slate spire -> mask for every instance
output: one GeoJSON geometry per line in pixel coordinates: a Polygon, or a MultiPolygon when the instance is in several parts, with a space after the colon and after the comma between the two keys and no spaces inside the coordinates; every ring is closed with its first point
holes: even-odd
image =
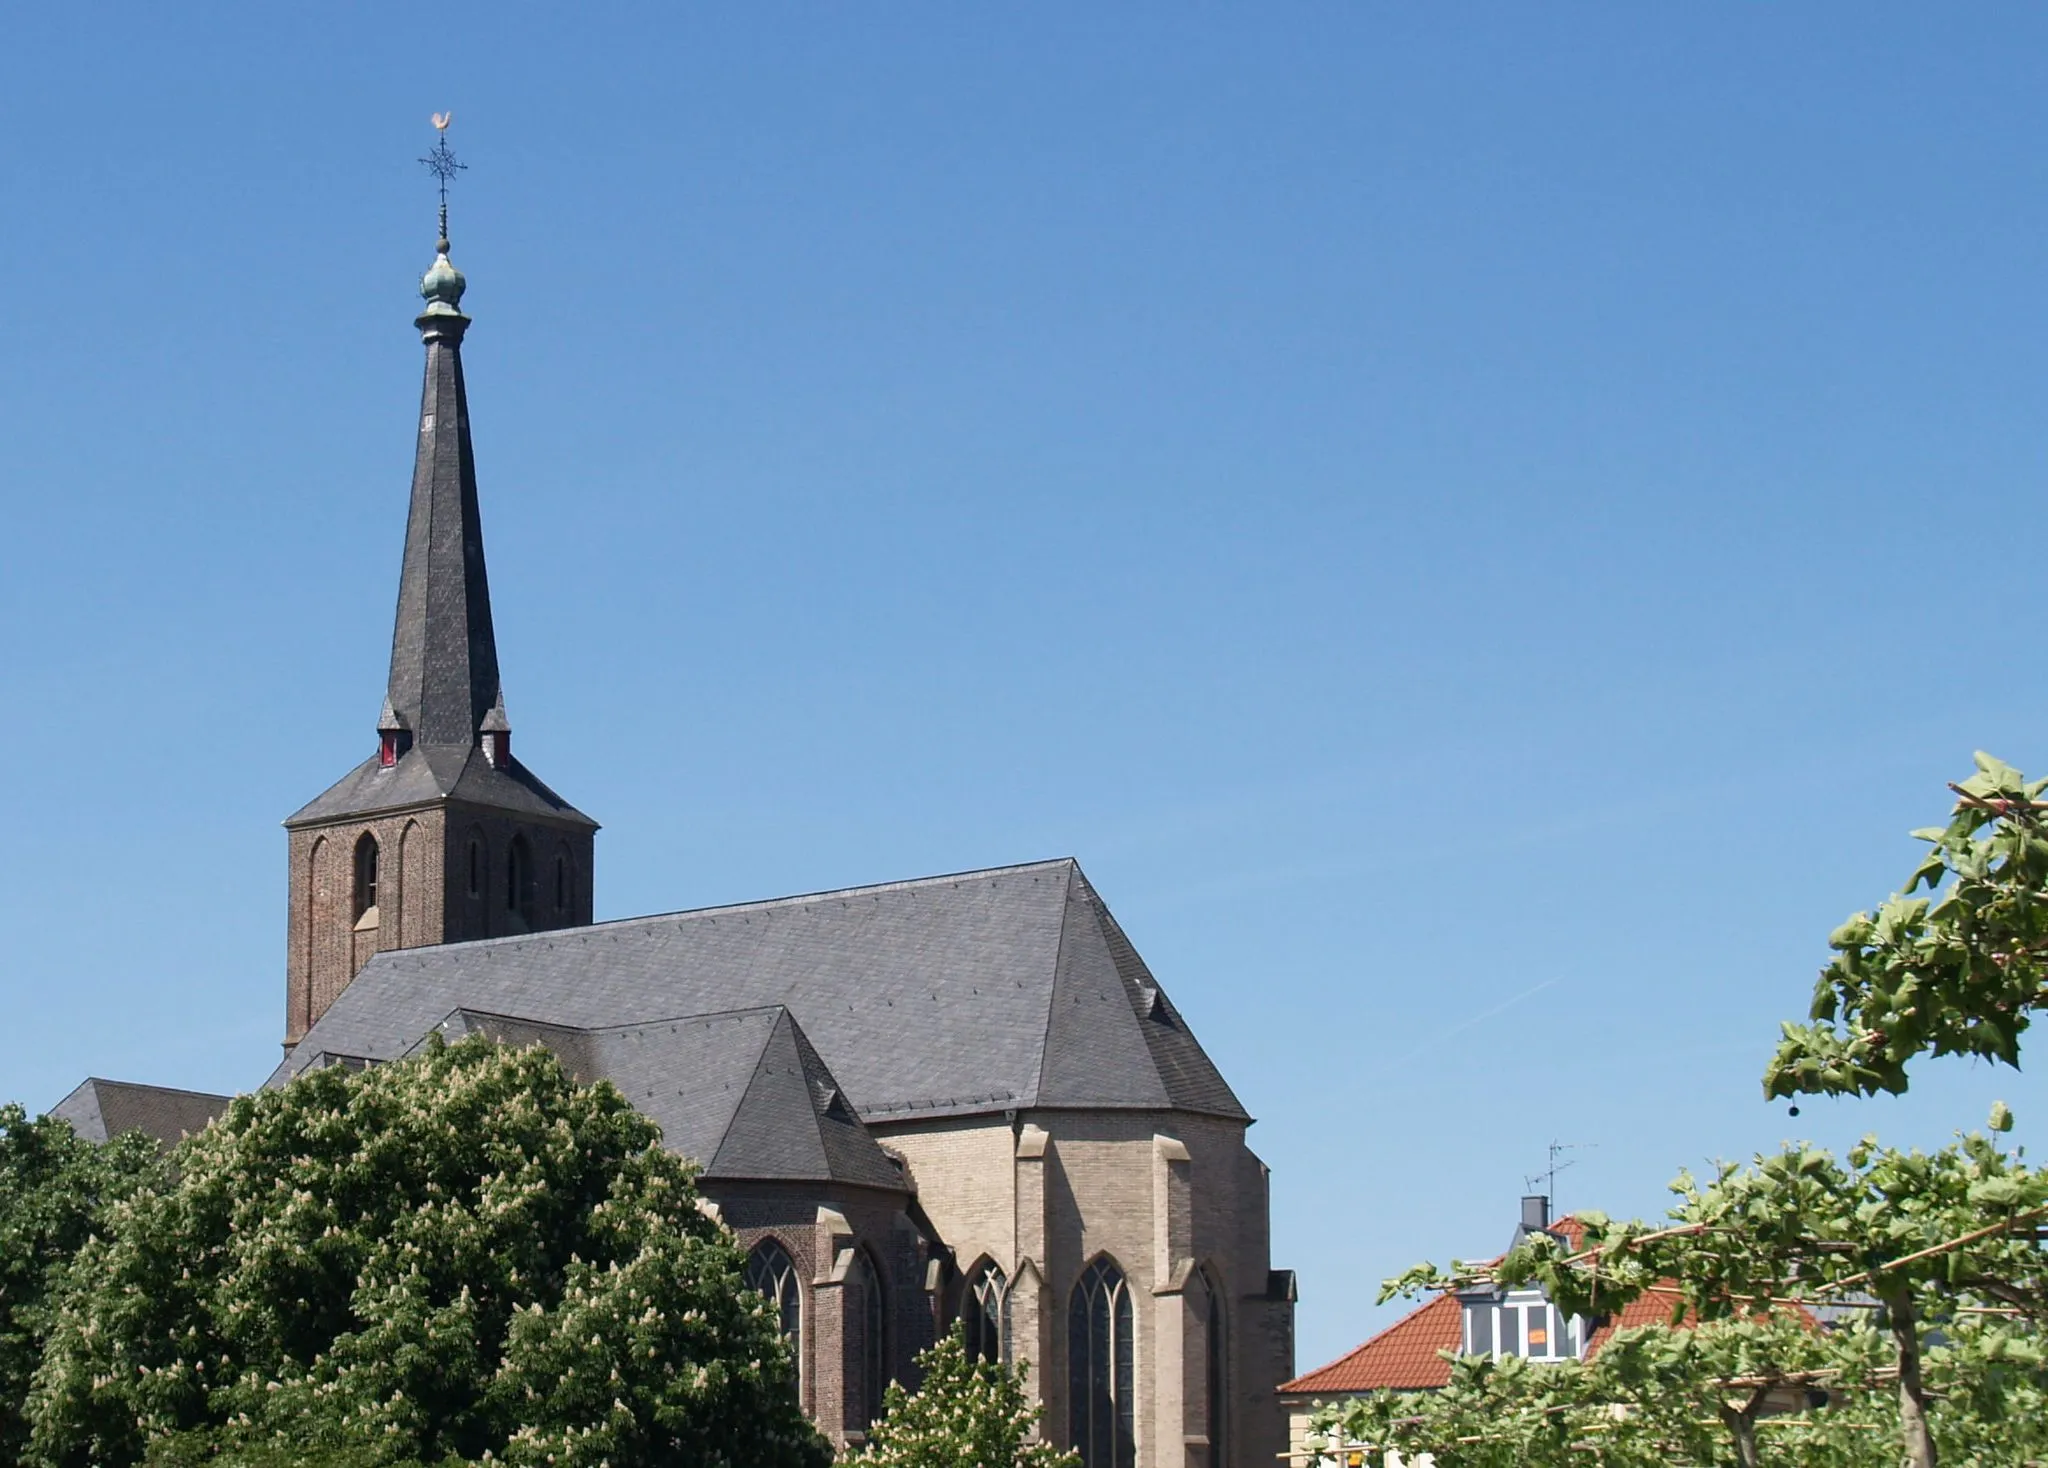
{"type": "Polygon", "coordinates": [[[443,236],[419,290],[427,303],[415,323],[424,338],[426,361],[416,460],[392,648],[388,694],[388,711],[406,746],[475,746],[487,716],[497,709],[500,724],[504,718],[480,519],[473,450],[460,349],[470,319],[458,307],[467,282],[449,260],[444,214],[443,236]]]}

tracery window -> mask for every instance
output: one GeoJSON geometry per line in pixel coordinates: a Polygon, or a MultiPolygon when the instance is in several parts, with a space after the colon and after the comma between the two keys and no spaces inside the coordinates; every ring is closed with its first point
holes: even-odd
{"type": "Polygon", "coordinates": [[[968,1276],[962,1298],[961,1320],[966,1349],[971,1360],[1008,1362],[1010,1358],[1009,1301],[1005,1273],[992,1261],[984,1261],[968,1276]]]}
{"type": "Polygon", "coordinates": [[[353,917],[358,920],[378,904],[378,844],[372,834],[366,832],[359,838],[354,851],[353,917]]]}
{"type": "Polygon", "coordinates": [[[766,1297],[776,1310],[781,1331],[789,1343],[792,1357],[801,1375],[801,1293],[795,1265],[789,1254],[776,1240],[769,1238],[758,1243],[750,1254],[744,1275],[746,1284],[766,1297]]]}
{"type": "Polygon", "coordinates": [[[1073,1290],[1069,1307],[1069,1368],[1070,1446],[1080,1454],[1084,1468],[1135,1468],[1133,1314],[1130,1291],[1122,1271],[1108,1257],[1099,1257],[1085,1270],[1073,1290]]]}
{"type": "Polygon", "coordinates": [[[848,1346],[846,1402],[850,1427],[861,1431],[881,1416],[888,1377],[885,1298],[878,1273],[866,1252],[858,1249],[848,1273],[847,1329],[848,1346]]]}

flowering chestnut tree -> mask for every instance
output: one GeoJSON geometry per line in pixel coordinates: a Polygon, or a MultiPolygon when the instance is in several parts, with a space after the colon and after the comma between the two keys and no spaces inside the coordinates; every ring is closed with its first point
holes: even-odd
{"type": "Polygon", "coordinates": [[[545,1049],[511,1050],[474,1038],[357,1074],[322,1068],[274,1091],[238,1098],[224,1117],[173,1153],[173,1179],[113,1205],[77,1256],[30,1392],[28,1462],[54,1468],[137,1464],[155,1444],[209,1442],[227,1459],[285,1445],[390,1464],[455,1458],[563,1468],[653,1464],[824,1465],[830,1452],[800,1413],[784,1343],[762,1300],[742,1283],[743,1260],[730,1234],[698,1210],[691,1166],[660,1148],[658,1130],[608,1084],[580,1088],[545,1049]]]}
{"type": "Polygon", "coordinates": [[[23,1404],[44,1343],[51,1291],[91,1232],[98,1209],[129,1194],[159,1173],[163,1163],[157,1143],[136,1132],[99,1146],[80,1138],[67,1123],[50,1117],[30,1118],[19,1104],[0,1105],[0,1462],[17,1462],[29,1436],[23,1404]]]}
{"type": "Polygon", "coordinates": [[[1078,1455],[1059,1451],[1032,1436],[1041,1411],[1024,1393],[1023,1367],[969,1358],[958,1327],[918,1356],[922,1386],[912,1394],[893,1382],[886,1393],[884,1416],[873,1425],[868,1442],[852,1462],[865,1468],[1079,1468],[1078,1455]]]}

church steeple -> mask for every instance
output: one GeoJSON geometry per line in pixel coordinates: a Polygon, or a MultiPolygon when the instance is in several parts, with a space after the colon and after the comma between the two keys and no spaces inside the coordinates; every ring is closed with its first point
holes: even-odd
{"type": "Polygon", "coordinates": [[[461,350],[469,319],[458,307],[467,282],[450,262],[445,234],[420,289],[428,304],[416,320],[427,350],[419,432],[390,666],[387,702],[399,733],[397,754],[409,743],[444,746],[475,746],[487,715],[502,702],[461,350]]]}
{"type": "Polygon", "coordinates": [[[286,821],[291,853],[286,1045],[292,1046],[379,951],[588,924],[596,823],[562,799],[512,756],[493,628],[461,348],[470,320],[459,308],[467,283],[448,257],[446,185],[458,168],[442,137],[428,163],[442,183],[441,229],[436,258],[420,283],[425,305],[415,320],[426,351],[425,375],[386,696],[378,713],[378,752],[286,821]]]}

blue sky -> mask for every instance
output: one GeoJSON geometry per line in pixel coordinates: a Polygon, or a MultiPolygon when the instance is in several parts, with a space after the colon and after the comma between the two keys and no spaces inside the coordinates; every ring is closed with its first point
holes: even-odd
{"type": "Polygon", "coordinates": [[[466,348],[508,700],[525,760],[600,820],[598,915],[616,916],[1076,854],[1246,1100],[1274,1178],[1275,1263],[1301,1270],[1300,1365],[1329,1358],[1385,1319],[1374,1286],[1413,1260],[1497,1248],[1550,1142],[1580,1143],[1560,1203],[1651,1212],[1677,1168],[1805,1135],[1938,1142],[2006,1096],[2029,1134],[2048,1101],[2032,1076],[1936,1066],[1905,1102],[1766,1107],[1756,1081],[1779,1019],[1800,1013],[1829,927],[1896,884],[1974,747],[2048,767],[2035,526],[2048,432],[2042,11],[1891,6],[969,6],[879,6],[11,8],[0,21],[0,679],[15,817],[0,850],[0,1094],[46,1107],[88,1073],[227,1090],[266,1074],[282,1027],[284,817],[366,753],[382,689],[418,391],[413,285],[432,254],[428,112],[452,107],[463,157],[453,233],[476,324],[466,348]]]}

